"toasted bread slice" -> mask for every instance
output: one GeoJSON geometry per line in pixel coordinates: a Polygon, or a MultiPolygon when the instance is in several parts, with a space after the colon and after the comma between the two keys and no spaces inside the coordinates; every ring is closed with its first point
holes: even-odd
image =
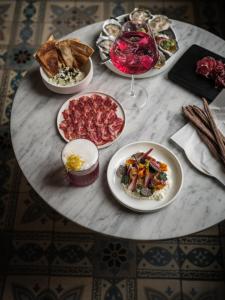
{"type": "Polygon", "coordinates": [[[71,51],[70,45],[70,41],[68,40],[64,40],[56,43],[57,50],[58,49],[61,53],[62,57],[67,67],[77,67],[77,63],[76,58],[75,60],[71,51]]]}
{"type": "Polygon", "coordinates": [[[58,48],[57,50],[58,56],[59,62],[58,60],[59,66],[59,68],[63,68],[66,67],[66,64],[64,60],[60,50],[58,48]]]}
{"type": "Polygon", "coordinates": [[[59,71],[59,59],[56,47],[55,46],[55,42],[54,40],[50,40],[48,41],[40,47],[36,53],[35,57],[44,69],[49,76],[53,76],[57,74],[59,71]]]}
{"type": "Polygon", "coordinates": [[[51,34],[48,39],[47,41],[56,41],[53,34],[51,34]]]}
{"type": "Polygon", "coordinates": [[[68,39],[71,41],[81,42],[80,41],[80,39],[76,38],[72,39],[68,39]]]}
{"type": "Polygon", "coordinates": [[[48,76],[48,77],[52,77],[53,76],[51,72],[45,67],[39,59],[37,55],[36,54],[35,58],[40,65],[43,69],[44,71],[48,76]]]}
{"type": "Polygon", "coordinates": [[[73,56],[76,60],[78,65],[78,68],[81,67],[81,66],[86,64],[89,58],[89,57],[82,54],[81,54],[74,49],[76,48],[72,48],[71,51],[73,56]]]}
{"type": "Polygon", "coordinates": [[[71,40],[70,41],[70,46],[72,53],[74,52],[75,54],[75,52],[87,57],[89,57],[93,54],[94,50],[89,46],[85,44],[75,40],[75,39],[71,40]]]}
{"type": "MultiPolygon", "coordinates": [[[[46,42],[51,41],[56,41],[53,35],[51,34],[47,40],[46,42]]],[[[33,55],[34,58],[37,59],[36,54],[37,56],[37,51],[40,49],[38,49],[33,55]]],[[[44,44],[45,44],[45,43],[44,42],[44,44]]],[[[43,44],[42,45],[43,47],[43,44]]]]}

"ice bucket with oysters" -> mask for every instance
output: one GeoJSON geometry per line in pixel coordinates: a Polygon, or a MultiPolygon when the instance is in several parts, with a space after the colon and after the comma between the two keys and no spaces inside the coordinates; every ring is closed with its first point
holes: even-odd
{"type": "MultiPolygon", "coordinates": [[[[100,55],[102,62],[105,62],[106,66],[113,71],[121,75],[130,77],[128,75],[124,74],[115,69],[113,65],[110,60],[110,50],[113,44],[117,38],[121,33],[126,25],[126,23],[130,21],[136,24],[146,23],[150,28],[154,36],[159,52],[159,56],[158,61],[153,68],[144,74],[138,75],[134,77],[141,78],[153,76],[158,74],[166,69],[175,58],[175,54],[178,50],[178,42],[174,31],[172,27],[172,23],[167,16],[161,15],[154,15],[148,10],[136,8],[129,14],[123,15],[116,18],[111,18],[105,21],[103,25],[102,30],[98,38],[96,43],[99,50],[100,55]]],[[[140,27],[140,31],[145,31],[145,29],[140,27]]]]}

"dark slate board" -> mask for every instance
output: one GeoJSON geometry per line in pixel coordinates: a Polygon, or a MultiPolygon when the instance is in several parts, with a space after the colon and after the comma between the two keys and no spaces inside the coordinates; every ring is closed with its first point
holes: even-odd
{"type": "Polygon", "coordinates": [[[217,59],[222,60],[225,64],[225,58],[208,50],[197,45],[192,45],[183,55],[169,72],[167,77],[172,81],[199,96],[204,97],[210,102],[220,93],[220,89],[215,88],[214,81],[210,79],[205,78],[195,73],[196,68],[196,64],[198,60],[206,56],[211,56],[217,59]]]}

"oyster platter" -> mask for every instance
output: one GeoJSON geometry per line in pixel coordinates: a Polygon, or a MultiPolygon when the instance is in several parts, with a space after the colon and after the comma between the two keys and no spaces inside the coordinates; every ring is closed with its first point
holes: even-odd
{"type": "Polygon", "coordinates": [[[154,15],[148,10],[135,8],[130,14],[122,15],[116,18],[112,18],[108,19],[103,23],[102,30],[100,34],[97,39],[96,44],[99,50],[100,57],[102,61],[109,69],[118,74],[123,76],[130,77],[131,75],[120,72],[117,68],[116,69],[110,60],[110,55],[109,55],[111,47],[116,39],[129,21],[136,23],[142,24],[146,23],[150,28],[154,36],[159,52],[159,58],[157,63],[154,68],[143,74],[136,75],[135,78],[142,78],[155,76],[164,71],[169,67],[174,60],[177,52],[179,48],[177,38],[173,29],[171,20],[167,16],[163,15],[154,15]]]}

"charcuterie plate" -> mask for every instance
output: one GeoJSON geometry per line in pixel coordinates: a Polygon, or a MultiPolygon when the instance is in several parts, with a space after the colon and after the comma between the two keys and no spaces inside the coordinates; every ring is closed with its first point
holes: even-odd
{"type": "Polygon", "coordinates": [[[204,57],[212,57],[225,63],[225,58],[209,50],[198,45],[194,44],[184,53],[169,72],[168,74],[168,78],[175,83],[190,91],[199,96],[206,98],[210,102],[214,100],[221,90],[220,88],[216,88],[214,82],[196,73],[197,62],[204,57]]]}
{"type": "Polygon", "coordinates": [[[61,107],[58,113],[57,120],[57,127],[60,134],[63,139],[68,142],[74,139],[81,138],[88,139],[95,143],[98,148],[101,149],[109,146],[120,137],[125,126],[125,115],[124,110],[120,103],[112,97],[106,94],[98,92],[90,92],[84,94],[76,95],[68,99],[61,107]]]}

